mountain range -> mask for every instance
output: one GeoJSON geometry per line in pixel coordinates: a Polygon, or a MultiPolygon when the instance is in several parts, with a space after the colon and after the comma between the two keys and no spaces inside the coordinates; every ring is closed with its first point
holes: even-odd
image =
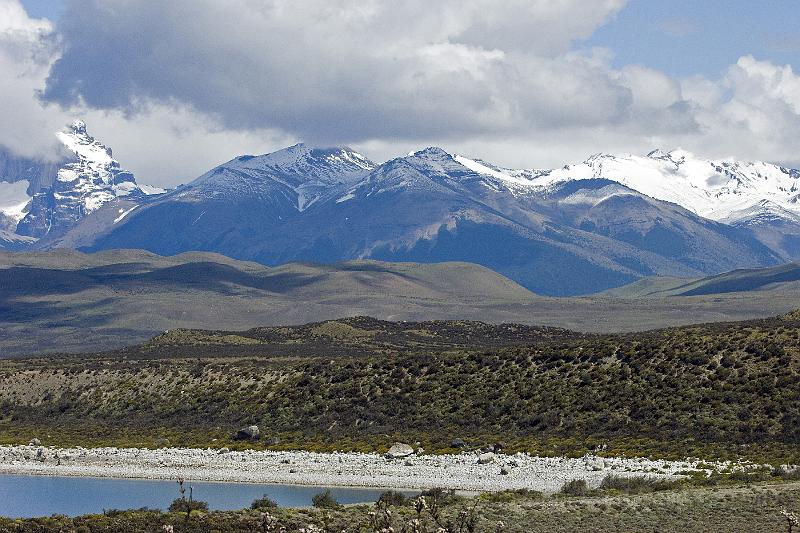
{"type": "MultiPolygon", "coordinates": [[[[346,147],[318,148],[300,144],[270,154],[240,156],[218,166],[184,186],[166,192],[142,186],[110,156],[112,151],[87,134],[85,124],[78,121],[58,136],[72,158],[59,166],[55,177],[32,194],[13,183],[0,183],[0,211],[6,213],[0,246],[8,250],[66,248],[88,251],[135,247],[166,256],[188,251],[208,251],[272,266],[295,261],[327,263],[356,259],[428,263],[447,261],[471,262],[488,267],[538,294],[558,296],[588,294],[621,286],[648,276],[696,278],[741,268],[777,265],[800,256],[800,209],[797,186],[800,172],[767,163],[703,160],[679,149],[668,153],[656,150],[645,156],[594,155],[583,163],[550,170],[505,168],[431,147],[379,164],[346,147]],[[5,189],[17,191],[13,202],[2,195],[5,189]]],[[[33,169],[0,178],[8,182],[31,181],[39,163],[9,162],[4,167],[33,169]]]]}

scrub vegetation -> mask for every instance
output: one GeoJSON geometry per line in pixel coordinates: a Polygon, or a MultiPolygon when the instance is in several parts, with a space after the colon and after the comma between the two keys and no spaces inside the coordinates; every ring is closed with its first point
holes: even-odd
{"type": "Polygon", "coordinates": [[[383,451],[394,441],[418,442],[429,452],[455,452],[454,437],[464,440],[466,448],[502,441],[507,452],[581,455],[589,451],[605,454],[651,455],[660,457],[745,458],[775,465],[800,461],[800,315],[796,313],[749,322],[691,326],[624,335],[591,335],[550,328],[458,322],[396,323],[357,318],[286,328],[262,328],[241,332],[173,330],[137,347],[93,355],[3,361],[0,365],[0,442],[25,443],[35,437],[45,445],[192,446],[325,450],[383,451]],[[261,429],[260,439],[232,440],[237,429],[255,424],[261,429]]]}

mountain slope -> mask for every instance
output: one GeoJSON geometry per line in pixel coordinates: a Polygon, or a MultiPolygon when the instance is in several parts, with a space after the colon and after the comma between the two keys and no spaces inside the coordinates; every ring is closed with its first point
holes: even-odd
{"type": "Polygon", "coordinates": [[[793,262],[772,267],[749,269],[739,269],[712,276],[695,279],[667,278],[646,278],[631,284],[604,292],[608,297],[648,297],[717,295],[731,293],[750,293],[754,292],[773,293],[790,293],[800,289],[800,263],[793,262]]]}
{"type": "Polygon", "coordinates": [[[625,188],[610,192],[601,190],[611,184],[587,180],[540,190],[476,171],[439,148],[430,148],[375,166],[365,158],[347,149],[313,149],[300,145],[273,154],[235,159],[136,211],[84,249],[143,248],[163,255],[201,249],[270,265],[294,261],[333,262],[361,258],[420,262],[465,261],[481,264],[509,277],[536,293],[550,295],[585,294],[624,284],[646,275],[696,276],[749,265],[774,264],[778,258],[746,232],[704,219],[679,207],[655,200],[625,188]]]}
{"type": "Polygon", "coordinates": [[[800,171],[764,162],[739,161],[734,159],[718,160],[701,159],[684,150],[666,152],[655,150],[645,156],[596,154],[582,163],[551,170],[524,169],[520,170],[501,168],[482,161],[458,158],[465,164],[481,172],[493,175],[521,189],[544,190],[573,180],[604,179],[617,182],[651,197],[677,204],[703,217],[745,229],[785,260],[800,258],[800,171]]]}

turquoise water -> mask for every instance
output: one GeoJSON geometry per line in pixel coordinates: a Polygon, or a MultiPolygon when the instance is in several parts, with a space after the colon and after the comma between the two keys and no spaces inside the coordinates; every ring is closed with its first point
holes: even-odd
{"type": "MultiPolygon", "coordinates": [[[[177,481],[157,480],[139,480],[75,477],[0,475],[0,515],[15,518],[46,516],[57,514],[72,516],[95,513],[101,513],[105,509],[126,509],[146,507],[165,510],[179,495],[177,481]]],[[[249,507],[253,500],[265,494],[281,506],[290,507],[310,506],[313,495],[328,489],[340,503],[361,503],[374,502],[384,489],[373,489],[309,486],[198,482],[187,480],[186,485],[193,487],[194,499],[208,502],[210,510],[233,510],[249,507]]]]}

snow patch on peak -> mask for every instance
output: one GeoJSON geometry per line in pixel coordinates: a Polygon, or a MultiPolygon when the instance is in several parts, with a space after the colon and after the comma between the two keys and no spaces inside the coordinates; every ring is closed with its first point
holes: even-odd
{"type": "Polygon", "coordinates": [[[682,148],[668,152],[653,150],[645,156],[596,154],[580,164],[567,166],[541,175],[533,180],[533,186],[539,188],[550,188],[560,182],[596,178],[600,178],[617,182],[643,194],[680,205],[704,217],[720,221],[732,222],[739,217],[752,215],[755,211],[752,207],[762,200],[768,200],[789,211],[800,213],[800,206],[791,204],[791,196],[800,189],[800,173],[767,163],[730,160],[708,160],[700,158],[682,148]]]}
{"type": "Polygon", "coordinates": [[[361,154],[347,147],[319,148],[300,143],[274,152],[258,156],[240,156],[213,169],[195,180],[187,187],[175,193],[181,197],[199,199],[212,197],[221,198],[260,198],[277,200],[283,207],[301,212],[321,201],[341,196],[342,190],[351,188],[377,166],[361,154]]]}
{"type": "Polygon", "coordinates": [[[480,160],[467,158],[456,154],[454,158],[457,162],[476,173],[495,178],[503,182],[524,186],[530,186],[534,183],[532,180],[522,177],[518,174],[513,176],[511,172],[504,171],[497,167],[488,166],[488,164],[480,160]]]}

